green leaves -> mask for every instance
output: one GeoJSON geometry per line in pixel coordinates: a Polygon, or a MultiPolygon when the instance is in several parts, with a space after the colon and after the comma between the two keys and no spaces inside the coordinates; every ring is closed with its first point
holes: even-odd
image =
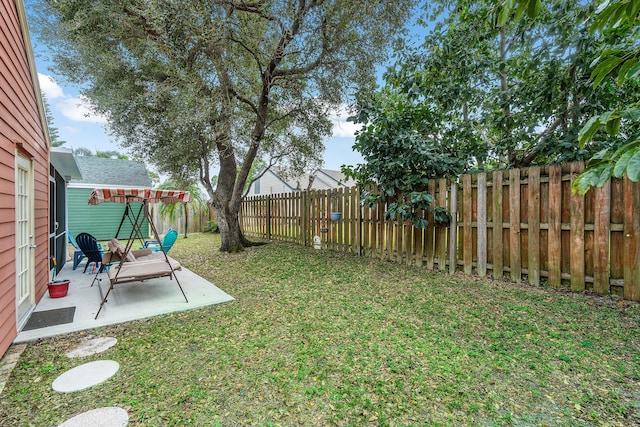
{"type": "MultiPolygon", "coordinates": [[[[640,79],[640,63],[637,58],[629,59],[625,64],[625,66],[621,67],[621,75],[624,75],[625,80],[640,79]]],[[[619,79],[619,84],[624,83],[624,80],[620,81],[619,79]]]]}
{"type": "Polygon", "coordinates": [[[640,138],[636,138],[620,147],[615,153],[604,153],[600,159],[594,159],[589,162],[585,171],[576,178],[572,184],[572,190],[577,193],[583,195],[592,187],[599,187],[603,185],[611,178],[620,178],[625,175],[632,181],[636,182],[640,181],[640,138]]]}
{"type": "Polygon", "coordinates": [[[596,59],[592,65],[598,64],[591,75],[595,87],[602,83],[606,78],[615,76],[617,69],[617,82],[621,85],[628,80],[636,80],[640,78],[640,65],[638,61],[640,54],[640,50],[637,45],[637,27],[640,20],[640,3],[636,0],[605,0],[598,8],[589,29],[592,34],[597,31],[610,32],[616,32],[620,34],[612,47],[603,51],[596,59]]]}
{"type": "Polygon", "coordinates": [[[591,78],[595,88],[608,78],[615,77],[618,85],[622,85],[628,80],[640,80],[640,63],[638,58],[640,55],[640,50],[635,51],[623,50],[624,51],[617,50],[615,51],[605,51],[593,61],[592,66],[595,66],[591,74],[591,78]]]}
{"type": "Polygon", "coordinates": [[[596,87],[607,77],[612,74],[614,69],[620,65],[623,61],[623,59],[616,56],[611,56],[606,58],[596,66],[591,75],[593,82],[594,87],[596,87]]]}
{"type": "MultiPolygon", "coordinates": [[[[614,150],[613,148],[606,149],[597,154],[588,162],[585,171],[573,182],[573,191],[583,194],[591,187],[599,187],[612,177],[619,178],[626,175],[633,181],[640,181],[640,134],[636,133],[627,139],[627,141],[614,150]]],[[[615,136],[619,133],[624,119],[629,128],[637,130],[637,125],[640,121],[640,103],[635,103],[620,111],[616,109],[590,118],[586,125],[581,129],[578,137],[581,147],[593,139],[596,133],[604,128],[609,136],[615,136]]]]}
{"type": "Polygon", "coordinates": [[[609,164],[602,164],[597,167],[591,168],[579,175],[572,183],[572,190],[577,193],[583,195],[592,187],[597,187],[601,186],[610,179],[613,166],[609,164]]]}
{"type": "MultiPolygon", "coordinates": [[[[637,147],[631,148],[625,154],[629,153],[629,160],[620,170],[625,171],[630,180],[636,182],[640,180],[640,148],[636,146],[637,147]]],[[[631,141],[630,145],[637,144],[640,140],[631,141]]]]}
{"type": "MultiPolygon", "coordinates": [[[[636,0],[606,0],[598,7],[590,28],[590,32],[602,31],[614,38],[616,44],[603,51],[591,64],[594,68],[591,74],[593,86],[597,87],[609,78],[615,77],[619,86],[630,80],[638,80],[640,76],[640,50],[637,45],[637,30],[640,19],[640,2],[636,0]]],[[[592,186],[602,186],[610,177],[621,177],[626,174],[632,181],[640,181],[640,140],[636,124],[640,119],[640,104],[635,102],[621,110],[617,109],[592,117],[580,131],[578,137],[581,148],[594,137],[603,126],[609,136],[618,136],[624,119],[632,133],[622,145],[613,153],[610,148],[588,162],[586,170],[573,182],[573,190],[583,194],[592,186]]]]}
{"type": "Polygon", "coordinates": [[[600,129],[602,125],[600,122],[600,116],[595,116],[590,118],[586,124],[581,128],[578,134],[578,140],[581,147],[584,147],[584,144],[592,139],[594,134],[600,129]]]}
{"type": "Polygon", "coordinates": [[[499,11],[498,22],[497,22],[499,26],[504,26],[510,19],[512,15],[515,21],[519,21],[523,16],[526,10],[527,16],[532,19],[538,16],[542,8],[542,0],[505,0],[500,7],[499,11]]]}
{"type": "Polygon", "coordinates": [[[584,147],[586,143],[593,139],[594,136],[600,129],[605,128],[606,132],[611,136],[615,136],[619,133],[622,123],[622,118],[631,123],[640,122],[640,104],[636,103],[629,106],[621,111],[617,109],[605,112],[605,113],[591,117],[587,122],[580,130],[578,134],[578,140],[581,147],[584,147]]]}
{"type": "Polygon", "coordinates": [[[593,32],[607,28],[616,28],[625,24],[632,24],[638,20],[640,9],[640,3],[636,0],[604,0],[597,9],[589,31],[593,32]]]}

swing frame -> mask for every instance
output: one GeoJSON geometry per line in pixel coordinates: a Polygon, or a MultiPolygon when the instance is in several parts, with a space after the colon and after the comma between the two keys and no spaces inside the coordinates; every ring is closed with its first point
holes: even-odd
{"type": "Polygon", "coordinates": [[[94,189],[89,198],[89,204],[98,204],[104,202],[125,203],[125,208],[114,239],[109,243],[110,250],[103,255],[103,266],[107,266],[106,271],[109,278],[109,288],[103,297],[98,276],[104,267],[97,273],[92,284],[97,280],[99,290],[102,300],[95,318],[99,315],[111,292],[116,284],[139,282],[155,278],[168,277],[175,280],[186,302],[189,302],[175,271],[181,269],[180,263],[169,257],[163,250],[153,253],[149,248],[138,251],[132,251],[134,240],[144,241],[142,227],[146,218],[156,240],[160,242],[160,248],[163,249],[156,226],[149,214],[149,204],[158,201],[165,203],[188,202],[190,198],[189,192],[183,191],[144,189],[94,189]],[[119,246],[118,238],[127,219],[131,225],[131,231],[123,248],[119,246]],[[131,203],[140,201],[141,205],[136,213],[131,203]],[[129,253],[134,255],[135,262],[130,260],[129,253]],[[151,266],[159,268],[149,272],[151,266]],[[136,260],[136,255],[142,259],[136,260]],[[160,264],[162,260],[167,265],[160,264]],[[151,260],[142,260],[149,257],[151,260]]]}

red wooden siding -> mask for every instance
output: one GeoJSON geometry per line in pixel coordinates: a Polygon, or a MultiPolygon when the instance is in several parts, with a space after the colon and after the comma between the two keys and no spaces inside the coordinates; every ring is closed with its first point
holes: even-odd
{"type": "Polygon", "coordinates": [[[48,213],[49,159],[48,148],[41,118],[36,89],[38,83],[33,81],[33,74],[29,64],[32,59],[31,47],[23,34],[24,7],[21,1],[9,0],[0,0],[0,260],[0,357],[16,337],[15,286],[15,157],[19,151],[26,157],[33,159],[34,193],[35,259],[36,301],[45,293],[48,274],[48,213]]]}

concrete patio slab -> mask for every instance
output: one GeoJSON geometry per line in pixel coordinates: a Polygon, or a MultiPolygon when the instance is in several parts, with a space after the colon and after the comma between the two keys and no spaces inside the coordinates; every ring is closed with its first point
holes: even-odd
{"type": "Polygon", "coordinates": [[[76,307],[73,322],[20,332],[13,343],[18,343],[31,341],[42,338],[152,317],[163,314],[189,310],[231,301],[233,297],[224,292],[208,281],[183,267],[176,274],[189,301],[186,302],[175,280],[168,278],[153,279],[142,282],[134,282],[115,285],[97,319],[94,320],[103,296],[109,288],[109,281],[106,273],[100,273],[101,282],[90,286],[95,275],[83,273],[84,264],[80,265],[76,270],[72,270],[72,263],[67,263],[55,279],[70,279],[68,295],[61,298],[52,298],[46,293],[35,308],[35,312],[57,309],[64,307],[76,307]]]}

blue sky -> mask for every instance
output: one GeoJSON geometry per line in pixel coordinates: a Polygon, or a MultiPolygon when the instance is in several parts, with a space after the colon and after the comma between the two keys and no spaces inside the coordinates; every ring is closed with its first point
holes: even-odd
{"type": "MultiPolygon", "coordinates": [[[[68,84],[64,84],[62,79],[49,69],[50,63],[46,62],[47,46],[39,44],[35,37],[31,37],[36,57],[36,65],[41,89],[45,93],[53,118],[54,126],[59,130],[59,139],[65,141],[64,147],[76,149],[82,147],[95,151],[118,151],[125,154],[129,154],[122,148],[118,146],[114,138],[109,135],[106,119],[91,112],[86,99],[79,95],[79,88],[68,84]]],[[[354,134],[358,126],[346,121],[348,112],[344,109],[333,114],[331,118],[334,124],[333,136],[325,140],[324,168],[339,170],[342,164],[356,164],[362,160],[360,154],[351,150],[355,139],[354,134]]],[[[419,41],[425,30],[417,27],[412,27],[413,39],[419,41]]],[[[381,66],[380,74],[384,71],[381,66]]]]}

